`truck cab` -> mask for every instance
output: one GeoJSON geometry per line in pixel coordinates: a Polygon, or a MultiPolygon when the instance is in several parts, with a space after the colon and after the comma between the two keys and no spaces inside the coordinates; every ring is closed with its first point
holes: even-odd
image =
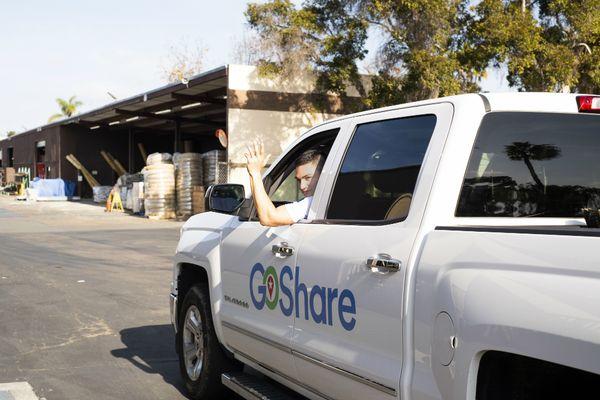
{"type": "Polygon", "coordinates": [[[171,312],[182,375],[193,398],[213,398],[225,385],[246,398],[269,398],[242,369],[252,368],[288,395],[317,399],[384,399],[493,398],[478,380],[485,354],[511,354],[580,370],[593,385],[600,370],[600,336],[593,336],[588,324],[600,324],[600,311],[584,299],[600,299],[598,277],[590,259],[600,261],[600,254],[594,251],[585,263],[575,257],[567,269],[564,258],[547,259],[567,237],[580,252],[597,231],[585,224],[583,210],[599,210],[600,181],[591,173],[593,154],[600,155],[600,141],[591,132],[600,133],[600,97],[562,94],[513,93],[509,94],[471,94],[400,105],[351,115],[318,125],[300,137],[265,172],[263,182],[275,206],[303,199],[294,178],[294,160],[306,150],[317,149],[326,156],[307,218],[292,225],[274,228],[261,225],[242,185],[218,185],[207,191],[207,212],[192,217],[184,224],[175,257],[171,297],[171,312]],[[532,342],[553,335],[549,343],[567,348],[581,342],[593,349],[582,358],[567,360],[549,346],[530,352],[532,342]],[[568,328],[566,302],[558,299],[567,291],[580,302],[571,306],[587,315],[568,328]],[[539,278],[557,284],[559,277],[587,277],[585,295],[573,284],[539,287],[539,278]],[[546,301],[559,302],[558,313],[537,304],[546,301]],[[511,284],[510,275],[522,277],[519,287],[511,284]],[[575,238],[573,232],[585,232],[588,236],[575,238]],[[524,329],[530,336],[517,336],[524,329]]]}

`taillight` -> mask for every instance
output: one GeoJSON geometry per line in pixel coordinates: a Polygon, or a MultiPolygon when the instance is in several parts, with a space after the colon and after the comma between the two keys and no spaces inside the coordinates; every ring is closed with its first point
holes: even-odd
{"type": "Polygon", "coordinates": [[[579,112],[592,113],[600,113],[600,96],[577,96],[576,98],[579,112]]]}

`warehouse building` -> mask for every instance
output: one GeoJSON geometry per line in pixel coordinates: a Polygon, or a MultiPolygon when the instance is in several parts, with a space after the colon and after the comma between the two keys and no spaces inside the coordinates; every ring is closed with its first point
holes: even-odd
{"type": "MultiPolygon", "coordinates": [[[[256,137],[262,137],[270,154],[277,156],[290,143],[308,128],[324,120],[353,111],[358,103],[358,92],[350,90],[344,98],[315,92],[315,79],[308,75],[285,81],[261,77],[254,66],[228,65],[194,76],[186,82],[172,84],[121,100],[76,116],[39,127],[0,141],[0,166],[28,172],[31,178],[58,178],[82,182],[77,170],[65,157],[71,153],[88,169],[101,185],[113,185],[117,176],[100,154],[102,150],[109,152],[131,173],[141,170],[145,164],[143,153],[166,152],[194,152],[203,153],[217,149],[224,150],[226,155],[226,171],[221,174],[220,181],[246,183],[243,171],[243,150],[246,143],[256,137]],[[218,129],[226,131],[228,146],[224,147],[215,134],[218,129]]],[[[89,197],[92,189],[79,182],[80,195],[89,197]]]]}

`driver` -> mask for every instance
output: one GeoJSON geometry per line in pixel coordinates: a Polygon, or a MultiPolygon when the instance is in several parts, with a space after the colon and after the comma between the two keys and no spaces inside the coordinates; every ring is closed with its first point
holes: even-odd
{"type": "Polygon", "coordinates": [[[313,149],[304,151],[295,162],[295,176],[300,185],[300,189],[305,197],[299,201],[275,207],[264,187],[261,174],[269,155],[264,156],[264,144],[260,141],[256,141],[247,147],[247,151],[244,155],[246,159],[246,165],[250,178],[250,184],[254,202],[261,225],[272,227],[292,224],[307,218],[315,189],[325,157],[323,153],[313,149]]]}

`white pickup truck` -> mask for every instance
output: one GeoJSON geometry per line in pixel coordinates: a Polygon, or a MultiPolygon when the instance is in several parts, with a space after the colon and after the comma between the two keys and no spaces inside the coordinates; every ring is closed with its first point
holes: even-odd
{"type": "Polygon", "coordinates": [[[265,186],[276,206],[302,198],[294,177],[294,160],[306,149],[317,149],[327,155],[307,219],[287,227],[262,227],[242,185],[216,185],[207,192],[208,212],[191,217],[183,227],[175,258],[171,295],[171,312],[182,374],[192,399],[222,398],[225,386],[247,399],[303,398],[318,399],[567,399],[600,397],[600,237],[598,210],[600,203],[600,96],[567,94],[509,93],[501,94],[469,94],[395,106],[346,116],[314,127],[298,139],[264,174],[265,186]]]}

